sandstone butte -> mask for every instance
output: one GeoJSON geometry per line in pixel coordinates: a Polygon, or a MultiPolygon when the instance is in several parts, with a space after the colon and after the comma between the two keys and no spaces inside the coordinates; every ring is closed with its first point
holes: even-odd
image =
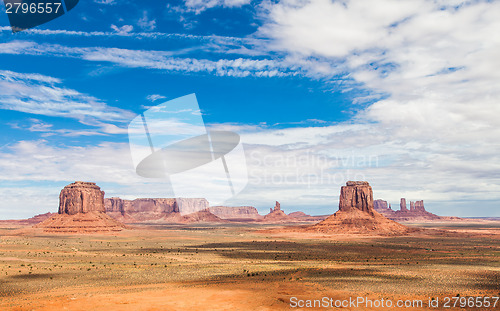
{"type": "Polygon", "coordinates": [[[107,215],[106,216],[104,205],[104,192],[94,183],[78,181],[67,186],[62,189],[59,198],[59,207],[58,214],[50,215],[52,216],[33,227],[42,228],[46,232],[75,233],[114,232],[122,230],[124,225],[107,215]]]}
{"type": "Polygon", "coordinates": [[[339,201],[339,210],[320,223],[307,227],[305,231],[312,232],[316,232],[342,234],[365,234],[388,235],[401,235],[410,232],[409,228],[385,217],[374,210],[373,190],[367,181],[347,181],[346,186],[342,186],[339,201]]]}

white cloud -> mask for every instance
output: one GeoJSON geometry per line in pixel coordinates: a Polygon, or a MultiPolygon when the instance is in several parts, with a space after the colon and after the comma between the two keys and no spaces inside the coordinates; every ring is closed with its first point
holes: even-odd
{"type": "Polygon", "coordinates": [[[199,13],[205,10],[216,7],[222,7],[229,8],[240,7],[244,5],[250,4],[251,0],[185,0],[185,4],[188,9],[199,13]]]}
{"type": "Polygon", "coordinates": [[[54,128],[54,125],[34,118],[30,118],[26,120],[29,124],[12,123],[10,126],[15,129],[28,130],[26,131],[42,133],[41,134],[42,137],[49,137],[54,135],[67,137],[88,136],[109,136],[109,134],[126,134],[128,129],[120,127],[113,124],[104,123],[95,121],[90,123],[85,121],[86,126],[87,125],[93,126],[95,128],[85,129],[58,129],[54,128]]]}
{"type": "Polygon", "coordinates": [[[146,97],[148,101],[154,102],[158,100],[165,99],[166,99],[166,97],[162,95],[156,94],[151,94],[146,97]]]}
{"type": "Polygon", "coordinates": [[[124,25],[120,27],[117,26],[113,24],[112,23],[111,27],[115,32],[121,35],[126,35],[130,34],[133,30],[135,28],[131,25],[124,25]]]}
{"type": "Polygon", "coordinates": [[[58,86],[61,82],[59,79],[47,76],[36,74],[25,74],[2,70],[0,73],[0,109],[12,110],[39,115],[65,117],[73,118],[85,122],[89,122],[92,120],[101,120],[109,122],[117,121],[122,122],[132,118],[134,114],[125,110],[109,106],[96,98],[79,92],[75,90],[58,86]]]}
{"type": "Polygon", "coordinates": [[[71,57],[80,58],[88,61],[109,62],[127,67],[138,68],[146,68],[170,71],[207,73],[222,76],[245,77],[249,76],[264,77],[279,77],[295,75],[300,72],[307,73],[306,70],[288,60],[279,60],[265,59],[257,60],[245,58],[211,60],[207,59],[184,58],[172,56],[173,52],[167,51],[133,50],[127,49],[94,47],[78,48],[49,44],[37,44],[32,42],[26,43],[17,42],[16,44],[6,43],[0,43],[0,53],[11,54],[42,55],[60,57],[71,57]]]}
{"type": "Polygon", "coordinates": [[[156,21],[155,19],[151,20],[148,18],[148,14],[147,11],[143,11],[143,15],[139,20],[137,24],[139,27],[146,31],[153,31],[156,27],[156,21]]]}
{"type": "Polygon", "coordinates": [[[116,0],[94,0],[95,3],[108,5],[112,5],[116,4],[116,0]]]}
{"type": "Polygon", "coordinates": [[[300,1],[288,0],[275,4],[267,3],[265,7],[268,11],[266,17],[268,22],[260,29],[260,33],[275,39],[275,47],[289,51],[293,51],[308,55],[318,55],[332,57],[342,57],[352,52],[365,50],[384,45],[390,26],[410,16],[418,9],[426,9],[424,1],[409,1],[383,0],[375,2],[367,0],[351,1],[334,1],[326,0],[300,1]]]}
{"type": "Polygon", "coordinates": [[[261,33],[274,39],[275,48],[304,57],[317,56],[343,67],[355,81],[378,93],[387,94],[390,98],[377,102],[358,117],[379,122],[394,129],[399,136],[413,133],[412,138],[421,138],[423,132],[436,138],[446,140],[463,138],[470,139],[472,132],[477,132],[478,138],[486,128],[496,134],[499,124],[492,116],[498,114],[500,93],[496,86],[500,80],[500,71],[492,68],[500,68],[500,59],[494,56],[500,53],[500,39],[493,34],[500,32],[500,22],[493,13],[500,9],[500,3],[483,1],[461,2],[456,5],[424,0],[410,1],[341,1],[316,0],[312,1],[283,1],[277,4],[267,4],[268,22],[260,29],[261,33]]]}

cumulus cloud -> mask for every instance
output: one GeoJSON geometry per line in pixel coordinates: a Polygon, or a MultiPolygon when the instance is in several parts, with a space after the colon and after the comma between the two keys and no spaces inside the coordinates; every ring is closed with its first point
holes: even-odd
{"type": "Polygon", "coordinates": [[[387,99],[378,101],[358,117],[376,121],[393,128],[399,136],[408,134],[417,139],[426,133],[425,138],[436,137],[445,140],[470,139],[474,131],[479,138],[487,128],[492,136],[497,134],[499,124],[492,116],[498,114],[500,93],[495,86],[500,80],[500,71],[491,68],[500,68],[500,59],[494,56],[500,52],[500,40],[494,34],[500,30],[500,22],[493,13],[500,8],[500,3],[485,1],[446,3],[426,0],[408,1],[340,1],[317,0],[313,1],[285,1],[275,4],[267,4],[267,22],[260,30],[261,34],[273,38],[274,48],[305,57],[318,56],[342,67],[349,77],[376,93],[385,94],[387,99]]]}

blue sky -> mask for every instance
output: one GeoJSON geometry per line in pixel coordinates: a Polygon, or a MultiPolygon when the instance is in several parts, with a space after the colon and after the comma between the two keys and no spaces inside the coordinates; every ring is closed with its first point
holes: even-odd
{"type": "Polygon", "coordinates": [[[0,185],[0,218],[21,218],[57,209],[58,191],[73,180],[95,181],[111,196],[134,197],[162,197],[171,195],[160,182],[147,180],[135,175],[128,146],[127,125],[138,114],[164,101],[195,92],[205,122],[214,128],[229,129],[240,134],[245,148],[250,179],[247,187],[225,205],[254,205],[263,213],[278,199],[287,212],[302,210],[311,214],[328,214],[337,210],[339,187],[349,179],[366,179],[373,185],[375,197],[388,200],[395,206],[401,196],[411,200],[424,200],[428,209],[439,214],[463,216],[499,216],[500,182],[500,124],[499,120],[500,42],[497,35],[500,24],[494,13],[500,9],[498,1],[371,1],[259,1],[239,0],[129,1],[96,0],[81,2],[64,16],[30,30],[12,34],[5,11],[0,12],[0,106],[1,112],[0,169],[3,173],[0,185]]]}

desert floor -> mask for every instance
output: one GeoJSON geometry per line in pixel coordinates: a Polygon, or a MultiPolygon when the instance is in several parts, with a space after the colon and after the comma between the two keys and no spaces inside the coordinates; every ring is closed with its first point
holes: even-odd
{"type": "MultiPolygon", "coordinates": [[[[248,224],[144,225],[113,234],[87,235],[61,235],[44,233],[38,229],[24,228],[6,224],[0,224],[0,310],[285,310],[296,310],[301,308],[291,306],[292,301],[321,299],[325,298],[342,301],[348,299],[405,301],[421,300],[424,305],[405,308],[392,307],[393,310],[443,310],[427,306],[430,298],[437,299],[442,305],[444,297],[500,296],[500,222],[446,223],[409,224],[427,229],[408,236],[386,237],[337,235],[333,236],[276,231],[277,225],[248,224]]],[[[357,307],[350,306],[342,310],[388,310],[362,304],[357,307]]],[[[320,307],[319,310],[336,309],[320,307]]],[[[495,308],[500,309],[500,301],[495,308]]]]}

